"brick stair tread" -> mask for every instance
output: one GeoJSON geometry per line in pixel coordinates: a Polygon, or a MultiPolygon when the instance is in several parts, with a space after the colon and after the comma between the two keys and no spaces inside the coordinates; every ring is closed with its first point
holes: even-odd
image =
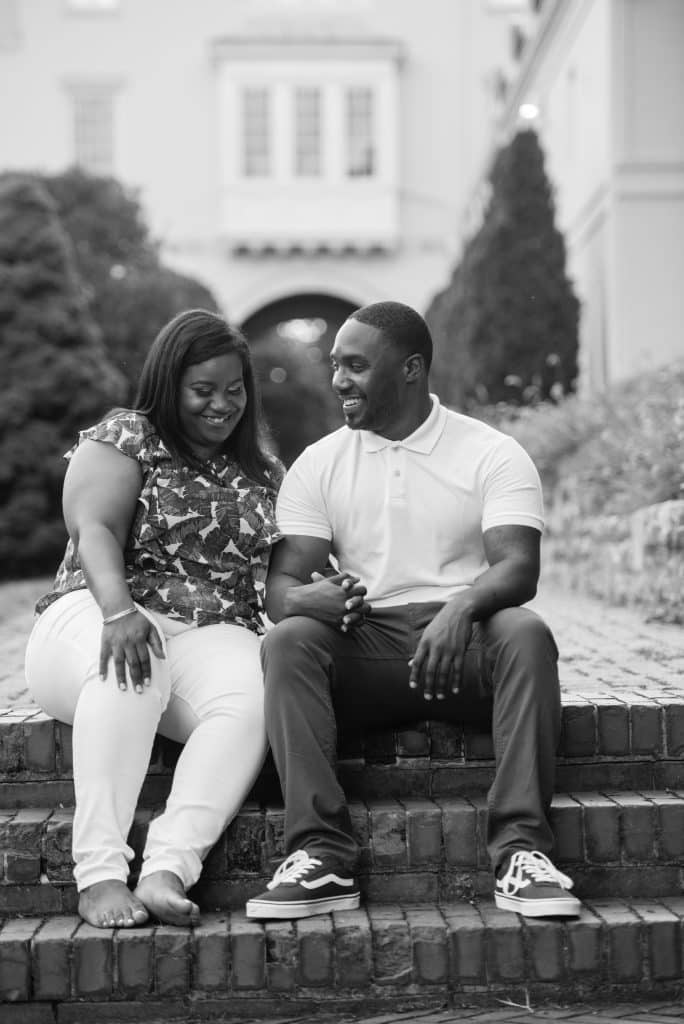
{"type": "Polygon", "coordinates": [[[39,1007],[57,1008],[59,1021],[151,1020],[192,1009],[192,1020],[216,1019],[220,1013],[265,1016],[287,1009],[317,1013],[324,1007],[398,1009],[400,1005],[425,1007],[430,999],[461,1005],[504,999],[520,1003],[568,998],[575,1002],[590,996],[633,999],[678,991],[682,981],[683,897],[588,900],[577,919],[528,919],[496,909],[492,901],[375,905],[294,922],[250,922],[241,911],[205,914],[196,929],[149,925],[138,929],[95,929],[71,914],[49,919],[26,917],[4,921],[0,927],[0,1014],[2,1021],[53,1020],[53,1016],[38,1017],[39,1007]],[[30,1003],[36,1017],[18,1013],[30,1003]]]}
{"type": "MultiPolygon", "coordinates": [[[[485,839],[487,815],[485,797],[448,797],[437,800],[416,798],[350,801],[353,825],[362,850],[359,878],[364,895],[378,902],[434,900],[478,896],[491,892],[492,880],[485,839]]],[[[556,840],[555,863],[574,878],[580,896],[640,894],[653,897],[681,891],[684,874],[684,794],[670,791],[628,792],[558,792],[553,799],[551,818],[556,840]]],[[[75,910],[76,900],[71,853],[73,808],[38,807],[0,811],[0,913],[61,913],[75,910]]],[[[247,803],[208,856],[195,895],[203,908],[238,907],[263,888],[283,856],[283,805],[261,806],[247,803]]],[[[148,825],[156,810],[138,810],[129,840],[136,853],[132,872],[137,871],[148,825]]]]}
{"type": "MultiPolygon", "coordinates": [[[[577,693],[564,699],[558,762],[558,788],[669,788],[684,784],[684,696],[665,698],[634,692],[616,697],[606,694],[583,697],[577,693]]],[[[492,780],[493,754],[491,735],[485,731],[433,722],[418,722],[411,728],[340,738],[340,777],[349,795],[377,796],[386,794],[436,796],[464,790],[485,792],[492,780]]],[[[71,778],[72,770],[71,730],[34,707],[0,709],[0,806],[20,805],[23,791],[13,784],[37,782],[51,783],[55,794],[49,802],[72,802],[71,778]]],[[[142,803],[154,803],[164,798],[180,747],[158,736],[154,746],[142,803]]],[[[252,795],[259,799],[278,797],[278,785],[269,761],[252,795]]],[[[36,793],[28,790],[30,802],[36,803],[36,793]]]]}

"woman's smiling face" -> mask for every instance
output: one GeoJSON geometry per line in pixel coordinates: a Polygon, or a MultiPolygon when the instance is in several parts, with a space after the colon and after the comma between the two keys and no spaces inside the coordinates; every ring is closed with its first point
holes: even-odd
{"type": "Polygon", "coordinates": [[[230,352],[190,366],[182,374],[179,390],[179,419],[188,444],[195,455],[203,459],[210,458],[220,452],[241,418],[247,403],[241,359],[237,353],[230,352]]]}

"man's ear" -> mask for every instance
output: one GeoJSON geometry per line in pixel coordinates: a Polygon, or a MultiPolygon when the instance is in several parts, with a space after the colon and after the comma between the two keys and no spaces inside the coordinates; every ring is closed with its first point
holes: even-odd
{"type": "Polygon", "coordinates": [[[407,382],[417,381],[424,374],[424,361],[422,356],[418,354],[412,354],[405,360],[404,369],[405,375],[407,382]]]}

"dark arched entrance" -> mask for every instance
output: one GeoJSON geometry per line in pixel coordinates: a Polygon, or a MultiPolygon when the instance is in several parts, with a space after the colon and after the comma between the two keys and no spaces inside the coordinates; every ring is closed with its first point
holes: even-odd
{"type": "Polygon", "coordinates": [[[311,293],[289,296],[266,305],[246,319],[241,326],[250,344],[259,381],[264,408],[279,455],[288,466],[304,447],[342,424],[341,409],[330,388],[329,354],[337,331],[356,306],[335,296],[311,293]]]}

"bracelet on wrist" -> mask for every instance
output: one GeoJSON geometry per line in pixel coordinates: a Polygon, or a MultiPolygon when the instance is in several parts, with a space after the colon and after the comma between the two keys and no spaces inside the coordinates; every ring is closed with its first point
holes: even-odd
{"type": "Polygon", "coordinates": [[[103,625],[108,625],[131,614],[136,612],[137,608],[133,605],[128,608],[111,615],[103,618],[103,625]]]}

